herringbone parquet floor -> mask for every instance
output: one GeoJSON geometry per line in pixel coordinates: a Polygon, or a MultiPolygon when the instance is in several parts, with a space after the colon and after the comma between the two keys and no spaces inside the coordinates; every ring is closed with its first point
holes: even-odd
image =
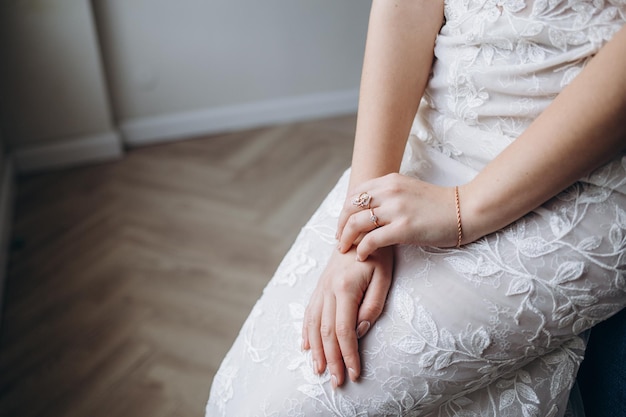
{"type": "Polygon", "coordinates": [[[5,310],[0,342],[0,415],[4,417],[120,417],[201,416],[214,373],[250,309],[299,230],[349,163],[356,117],[350,116],[239,132],[132,150],[121,161],[19,178],[12,248],[5,294],[5,310]]]}

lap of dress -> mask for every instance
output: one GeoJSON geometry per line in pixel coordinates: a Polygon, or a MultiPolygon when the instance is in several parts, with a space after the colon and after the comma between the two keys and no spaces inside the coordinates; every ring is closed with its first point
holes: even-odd
{"type": "MultiPolygon", "coordinates": [[[[318,376],[313,373],[310,352],[301,351],[301,329],[305,307],[335,243],[334,236],[336,220],[345,197],[349,173],[345,174],[304,228],[259,299],[215,377],[206,411],[206,416],[460,416],[562,416],[586,345],[579,334],[626,306],[625,252],[626,242],[626,195],[613,189],[579,182],[511,226],[458,249],[423,248],[405,245],[397,246],[394,278],[382,316],[359,343],[363,367],[361,379],[332,391],[328,373],[318,376]]],[[[468,176],[446,176],[455,160],[434,162],[437,168],[424,175],[443,185],[466,181],[468,176]]],[[[617,160],[597,175],[613,176],[603,183],[624,181],[624,166],[617,160]]]]}

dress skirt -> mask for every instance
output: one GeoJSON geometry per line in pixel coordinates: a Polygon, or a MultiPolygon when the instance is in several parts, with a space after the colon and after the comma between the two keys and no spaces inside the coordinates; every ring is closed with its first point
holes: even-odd
{"type": "MultiPolygon", "coordinates": [[[[345,197],[349,172],[345,173],[301,232],[252,311],[215,378],[207,408],[207,417],[228,416],[563,416],[569,394],[586,345],[578,335],[626,306],[626,210],[626,195],[613,189],[579,182],[528,215],[504,229],[458,249],[442,249],[404,245],[397,246],[394,278],[383,314],[359,344],[364,372],[358,382],[348,382],[333,392],[328,372],[320,376],[313,373],[310,352],[300,350],[304,309],[331,252],[335,249],[335,225],[345,197]]],[[[460,184],[472,178],[472,170],[432,149],[421,155],[421,178],[444,185],[460,184]]],[[[595,173],[613,181],[624,181],[624,164],[618,160],[595,173]]]]}
{"type": "MultiPolygon", "coordinates": [[[[297,238],[256,305],[214,379],[207,407],[207,417],[292,417],[307,416],[563,417],[569,394],[586,347],[581,333],[626,307],[626,158],[616,154],[614,159],[508,227],[460,248],[443,249],[402,245],[396,247],[394,277],[382,316],[359,342],[363,370],[360,380],[332,390],[328,374],[313,374],[310,352],[301,351],[301,330],[305,307],[334,247],[337,218],[346,197],[349,172],[345,173],[297,238]]],[[[434,45],[435,64],[410,137],[401,172],[439,185],[464,184],[526,130],[531,123],[584,68],[589,59],[626,23],[626,0],[445,0],[445,22],[434,45]]]]}

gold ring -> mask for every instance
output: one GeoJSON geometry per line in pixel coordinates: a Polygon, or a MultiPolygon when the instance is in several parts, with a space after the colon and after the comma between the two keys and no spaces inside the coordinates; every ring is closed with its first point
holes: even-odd
{"type": "Polygon", "coordinates": [[[370,221],[374,224],[376,228],[379,228],[380,226],[378,222],[378,218],[374,213],[372,208],[369,209],[370,213],[370,221]]]}
{"type": "Polygon", "coordinates": [[[368,193],[364,192],[355,197],[352,201],[352,204],[359,207],[366,209],[370,208],[371,197],[368,193]]]}

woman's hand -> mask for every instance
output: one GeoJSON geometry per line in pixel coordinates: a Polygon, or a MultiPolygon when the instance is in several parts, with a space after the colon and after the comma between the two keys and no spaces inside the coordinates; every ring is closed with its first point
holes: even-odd
{"type": "Polygon", "coordinates": [[[414,178],[395,173],[368,181],[360,185],[353,196],[347,200],[339,218],[338,227],[339,251],[344,253],[356,244],[358,260],[366,260],[376,249],[396,244],[413,244],[425,246],[451,247],[457,245],[458,233],[454,188],[433,185],[414,178]],[[354,198],[358,198],[363,192],[371,197],[366,204],[359,206],[353,203],[354,198]]]}
{"type": "Polygon", "coordinates": [[[344,383],[346,369],[350,379],[355,382],[361,374],[361,366],[358,348],[358,338],[362,337],[379,317],[382,312],[391,283],[393,267],[393,248],[387,247],[372,253],[366,262],[359,262],[355,259],[356,253],[354,248],[344,253],[334,252],[316,287],[305,313],[303,328],[303,350],[311,349],[315,373],[322,373],[328,367],[331,377],[331,383],[334,389],[344,383]]]}

